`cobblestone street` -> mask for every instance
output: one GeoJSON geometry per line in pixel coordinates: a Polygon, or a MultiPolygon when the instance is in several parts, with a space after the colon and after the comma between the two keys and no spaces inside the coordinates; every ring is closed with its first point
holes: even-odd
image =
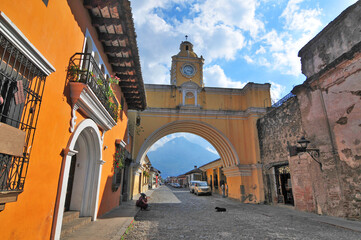
{"type": "MultiPolygon", "coordinates": [[[[131,240],[138,239],[249,239],[361,239],[361,232],[351,230],[343,227],[339,227],[332,223],[332,218],[297,211],[284,207],[279,207],[264,205],[243,204],[239,202],[216,195],[212,196],[198,196],[189,193],[188,189],[175,189],[171,187],[163,186],[153,192],[149,201],[151,207],[151,211],[140,211],[135,220],[134,225],[127,234],[125,239],[131,240]],[[216,206],[226,208],[227,212],[214,212],[216,206]]],[[[347,224],[359,226],[360,222],[354,222],[338,219],[338,221],[343,221],[347,224]]]]}

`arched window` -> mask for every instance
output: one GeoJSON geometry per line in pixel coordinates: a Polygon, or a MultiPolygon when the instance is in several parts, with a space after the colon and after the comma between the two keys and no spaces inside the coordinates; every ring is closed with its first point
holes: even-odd
{"type": "Polygon", "coordinates": [[[193,93],[191,92],[187,92],[185,98],[185,105],[195,105],[195,98],[193,93]]]}

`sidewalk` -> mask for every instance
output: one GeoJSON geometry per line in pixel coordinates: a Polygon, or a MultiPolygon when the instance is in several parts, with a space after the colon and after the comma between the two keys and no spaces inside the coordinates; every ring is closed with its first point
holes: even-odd
{"type": "MultiPolygon", "coordinates": [[[[62,240],[100,240],[98,239],[107,240],[120,240],[128,228],[132,223],[140,208],[135,206],[136,199],[138,199],[140,195],[134,197],[135,200],[124,202],[118,207],[112,210],[96,220],[92,222],[65,236],[62,240]]],[[[154,190],[148,190],[145,194],[150,197],[154,190]]]]}

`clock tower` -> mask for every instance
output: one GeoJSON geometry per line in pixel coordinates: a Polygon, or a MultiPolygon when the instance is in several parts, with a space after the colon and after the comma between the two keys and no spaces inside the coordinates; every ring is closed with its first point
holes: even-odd
{"type": "Polygon", "coordinates": [[[188,41],[183,41],[180,45],[180,52],[176,55],[172,56],[172,64],[171,69],[170,80],[170,84],[174,86],[180,87],[183,97],[183,105],[189,105],[198,106],[197,102],[198,96],[201,90],[204,86],[203,79],[203,68],[204,60],[202,56],[198,57],[196,53],[193,50],[193,44],[188,41]]]}

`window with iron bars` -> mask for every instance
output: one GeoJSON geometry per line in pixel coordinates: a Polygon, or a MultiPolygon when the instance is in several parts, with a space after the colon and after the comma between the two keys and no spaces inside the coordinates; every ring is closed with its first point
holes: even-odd
{"type": "Polygon", "coordinates": [[[0,34],[0,122],[11,126],[25,132],[25,144],[23,150],[23,156],[16,156],[0,153],[0,191],[22,191],[24,187],[25,179],[27,172],[32,144],[35,132],[43,93],[45,84],[46,75],[26,56],[5,37],[4,35],[0,34]]]}

